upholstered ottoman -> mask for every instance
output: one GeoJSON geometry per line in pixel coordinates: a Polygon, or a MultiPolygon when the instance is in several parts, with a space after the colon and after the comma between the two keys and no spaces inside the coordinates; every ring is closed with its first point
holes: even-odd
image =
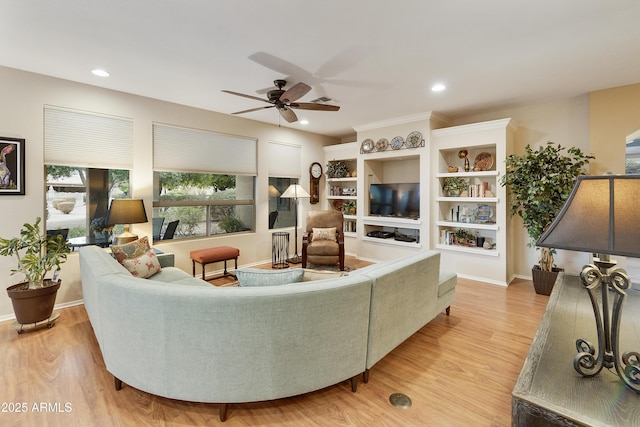
{"type": "Polygon", "coordinates": [[[192,260],[192,274],[195,278],[196,266],[196,262],[202,265],[202,280],[205,280],[205,267],[207,264],[224,261],[224,272],[220,275],[209,279],[209,280],[222,277],[229,276],[236,277],[235,274],[227,271],[227,261],[233,259],[235,262],[235,268],[237,269],[238,265],[237,261],[240,253],[239,249],[227,246],[218,247],[196,250],[190,252],[190,257],[192,260]]]}

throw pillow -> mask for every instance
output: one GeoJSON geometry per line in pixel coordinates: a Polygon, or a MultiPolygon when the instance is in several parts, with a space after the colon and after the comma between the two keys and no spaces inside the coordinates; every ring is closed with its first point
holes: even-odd
{"type": "Polygon", "coordinates": [[[141,278],[148,278],[161,271],[161,265],[154,251],[149,249],[148,251],[139,257],[124,259],[122,264],[133,276],[141,278]]]}
{"type": "Polygon", "coordinates": [[[112,253],[118,262],[122,264],[125,259],[130,259],[137,258],[146,253],[150,248],[147,236],[145,236],[137,240],[121,245],[112,245],[111,248],[112,253]]]}
{"type": "Polygon", "coordinates": [[[337,278],[348,275],[348,272],[342,271],[332,271],[322,270],[304,269],[303,268],[304,272],[302,280],[303,282],[319,280],[327,279],[332,278],[337,278]]]}
{"type": "Polygon", "coordinates": [[[295,268],[279,271],[274,271],[261,269],[247,268],[234,270],[241,287],[270,286],[275,286],[298,282],[301,282],[304,272],[302,268],[295,268]]]}
{"type": "Polygon", "coordinates": [[[312,228],[312,241],[323,240],[336,240],[336,227],[332,227],[330,228],[312,228]]]}

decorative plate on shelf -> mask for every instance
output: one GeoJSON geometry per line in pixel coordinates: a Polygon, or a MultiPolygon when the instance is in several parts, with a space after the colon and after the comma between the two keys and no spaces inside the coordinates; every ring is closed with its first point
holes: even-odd
{"type": "Polygon", "coordinates": [[[408,135],[406,139],[406,143],[407,147],[411,148],[415,148],[420,146],[422,141],[422,135],[421,133],[417,131],[413,131],[408,135]]]}
{"type": "Polygon", "coordinates": [[[388,148],[389,144],[388,140],[384,138],[381,138],[376,142],[375,147],[376,151],[381,152],[379,151],[384,151],[388,148]]]}
{"type": "Polygon", "coordinates": [[[476,156],[474,163],[474,171],[486,171],[490,170],[493,165],[493,157],[490,153],[486,152],[482,152],[476,156]]]}
{"type": "Polygon", "coordinates": [[[361,151],[364,153],[370,153],[374,148],[374,141],[371,139],[366,139],[362,142],[361,147],[361,151]]]}
{"type": "Polygon", "coordinates": [[[494,214],[494,210],[488,205],[479,205],[475,211],[475,219],[477,223],[484,223],[492,221],[494,214]]]}
{"type": "Polygon", "coordinates": [[[400,136],[395,136],[391,141],[391,147],[393,150],[397,150],[401,148],[404,142],[402,137],[400,136]]]}

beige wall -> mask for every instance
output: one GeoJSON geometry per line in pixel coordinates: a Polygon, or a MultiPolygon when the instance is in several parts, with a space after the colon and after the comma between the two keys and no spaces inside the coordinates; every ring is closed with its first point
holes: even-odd
{"type": "Polygon", "coordinates": [[[593,173],[599,175],[608,172],[624,174],[625,170],[625,150],[626,136],[640,129],[640,84],[636,84],[596,91],[590,93],[590,117],[589,124],[591,149],[596,158],[593,164],[593,173]]]}
{"type": "MultiPolygon", "coordinates": [[[[148,214],[152,208],[152,122],[159,122],[258,139],[258,170],[256,206],[256,232],[247,234],[206,238],[184,242],[176,241],[160,243],[158,247],[164,251],[176,253],[177,266],[191,272],[191,263],[188,255],[190,250],[219,245],[237,246],[241,252],[239,263],[245,265],[271,260],[271,234],[268,228],[268,169],[265,161],[267,141],[277,141],[300,145],[302,149],[302,169],[301,184],[307,189],[309,185],[309,176],[305,172],[312,161],[324,161],[323,146],[338,143],[336,139],[280,127],[242,118],[184,106],[7,68],[0,67],[0,136],[26,138],[26,196],[0,196],[0,237],[15,237],[24,222],[33,222],[37,216],[43,217],[45,195],[43,157],[43,105],[51,105],[130,118],[134,121],[134,169],[132,173],[132,196],[144,199],[148,214]]],[[[64,304],[82,299],[77,252],[63,266],[62,276],[63,284],[58,294],[57,304],[64,304]]],[[[20,275],[10,276],[9,271],[15,267],[15,260],[0,256],[0,289],[23,280],[20,275]]],[[[0,320],[10,318],[13,312],[9,298],[4,291],[0,295],[0,320]]],[[[134,228],[139,235],[151,235],[151,222],[134,228]]],[[[303,218],[311,207],[308,202],[300,201],[300,217],[303,218]]],[[[233,155],[233,146],[227,152],[220,155],[233,155]]]]}

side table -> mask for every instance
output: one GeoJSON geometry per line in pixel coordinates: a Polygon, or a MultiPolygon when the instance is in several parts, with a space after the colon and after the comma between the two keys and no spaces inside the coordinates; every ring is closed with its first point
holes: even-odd
{"type": "Polygon", "coordinates": [[[289,267],[288,258],[289,260],[289,232],[274,232],[272,235],[272,268],[280,269],[289,267]]]}
{"type": "MultiPolygon", "coordinates": [[[[576,372],[573,366],[573,360],[577,352],[575,343],[577,338],[584,338],[597,344],[594,314],[588,294],[579,277],[560,273],[555,284],[539,327],[512,393],[512,427],[587,426],[625,426],[640,425],[640,396],[625,386],[616,374],[604,369],[595,377],[585,378],[576,372]]],[[[620,331],[622,352],[640,348],[640,332],[637,326],[640,322],[640,290],[629,289],[620,331]]]]}

